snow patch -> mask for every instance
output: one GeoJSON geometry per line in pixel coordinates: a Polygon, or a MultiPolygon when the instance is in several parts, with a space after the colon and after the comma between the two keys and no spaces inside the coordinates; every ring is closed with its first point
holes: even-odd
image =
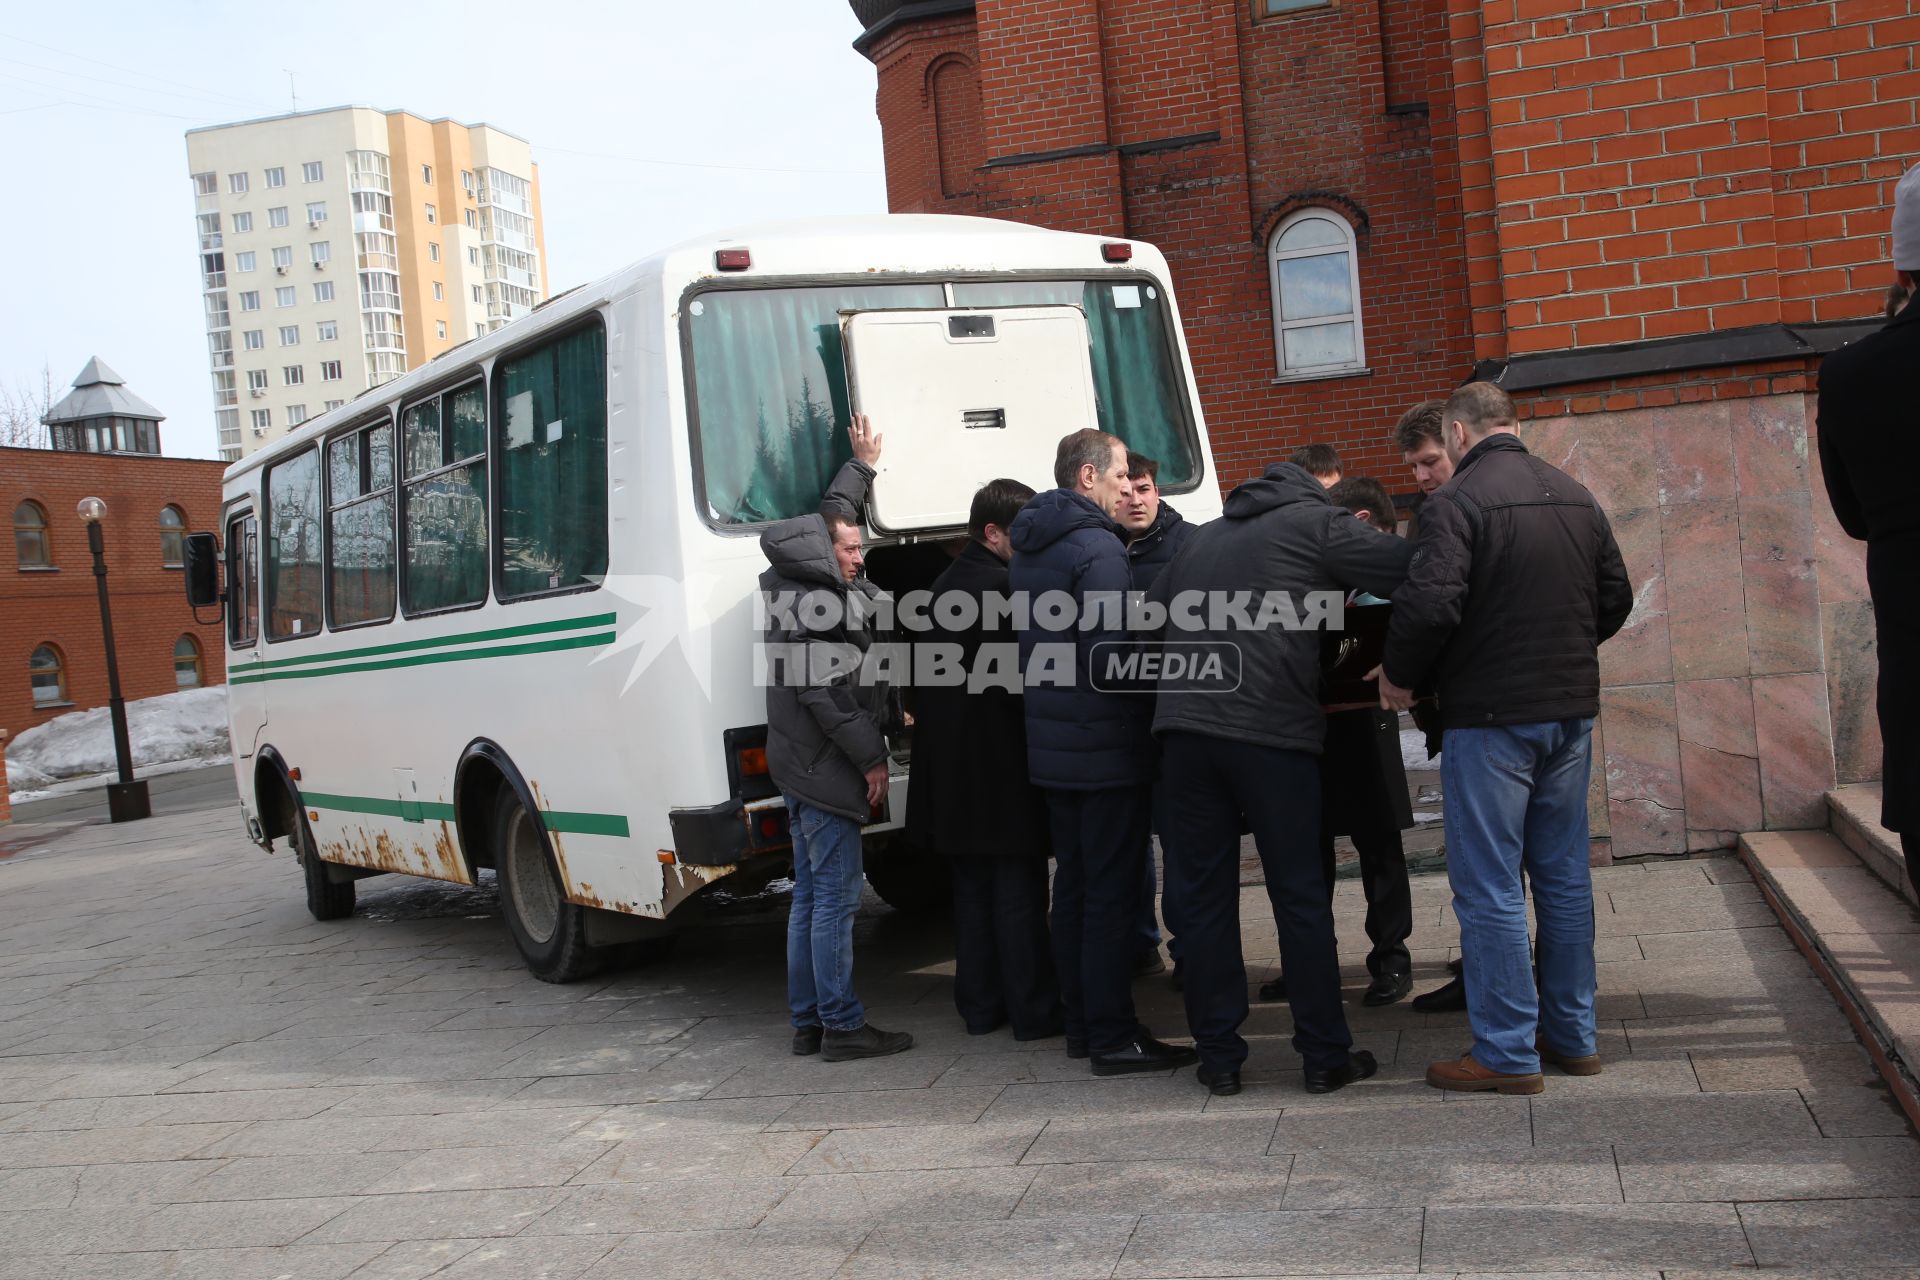
{"type": "MultiPolygon", "coordinates": [[[[161,766],[215,764],[232,756],[225,686],[178,692],[126,703],[128,734],[136,771],[157,771],[161,766]]],[[[110,713],[105,706],[66,714],[21,733],[6,743],[6,766],[14,801],[26,799],[68,780],[91,780],[116,770],[110,713]]]]}
{"type": "Polygon", "coordinates": [[[1420,729],[1404,728],[1399,731],[1402,766],[1409,771],[1430,771],[1438,768],[1438,755],[1429,760],[1426,745],[1426,735],[1420,729]]]}

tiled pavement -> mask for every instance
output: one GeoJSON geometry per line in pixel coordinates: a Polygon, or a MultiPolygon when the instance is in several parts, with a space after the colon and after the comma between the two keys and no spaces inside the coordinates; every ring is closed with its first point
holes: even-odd
{"type": "MultiPolygon", "coordinates": [[[[81,826],[0,864],[0,1280],[667,1277],[1135,1277],[1622,1272],[1642,1276],[1824,1275],[1920,1280],[1920,1150],[1842,1018],[1731,858],[1613,868],[1596,873],[1606,1073],[1587,1080],[1554,1075],[1538,1099],[1440,1095],[1420,1081],[1426,1062],[1466,1047],[1460,1018],[1350,1007],[1357,1038],[1386,1064],[1376,1080],[1324,1098],[1301,1093],[1283,1011],[1256,1007],[1248,1091],[1213,1101],[1187,1075],[1096,1082],[1051,1043],[963,1035],[949,1004],[944,935],[871,904],[860,925],[859,984],[878,1024],[914,1030],[919,1046],[892,1060],[836,1065],[786,1055],[779,903],[732,907],[687,936],[672,962],[555,988],[524,975],[487,893],[398,880],[361,883],[362,914],[340,925],[311,922],[288,861],[252,850],[227,807],[125,827],[81,826]]],[[[1435,983],[1455,938],[1441,877],[1416,881],[1419,987],[1435,983]]],[[[1243,892],[1252,981],[1268,976],[1276,949],[1260,888],[1243,892]]],[[[1181,1026],[1176,997],[1152,978],[1138,987],[1144,1017],[1167,1035],[1181,1026]]],[[[1340,886],[1341,937],[1361,941],[1355,885],[1340,886]]]]}

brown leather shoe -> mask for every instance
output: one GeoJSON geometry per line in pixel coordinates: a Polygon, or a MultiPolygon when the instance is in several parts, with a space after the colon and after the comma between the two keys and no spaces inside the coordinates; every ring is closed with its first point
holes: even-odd
{"type": "Polygon", "coordinates": [[[1541,1073],[1497,1073],[1483,1066],[1469,1053],[1456,1060],[1432,1063],[1425,1074],[1429,1086],[1451,1091],[1496,1091],[1502,1094],[1529,1095],[1544,1092],[1544,1079],[1541,1073]]]}
{"type": "Polygon", "coordinates": [[[1536,1041],[1537,1051],[1543,1063],[1557,1066],[1568,1076],[1591,1076],[1601,1074],[1603,1067],[1599,1053],[1588,1055],[1565,1055],[1551,1048],[1544,1040],[1536,1041]]]}

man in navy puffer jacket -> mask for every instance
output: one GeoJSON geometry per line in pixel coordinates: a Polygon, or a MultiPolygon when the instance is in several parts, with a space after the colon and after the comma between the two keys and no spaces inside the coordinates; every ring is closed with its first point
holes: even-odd
{"type": "Polygon", "coordinates": [[[1127,449],[1117,437],[1088,428],[1063,438],[1055,458],[1056,489],[1036,495],[1013,521],[1010,589],[1036,607],[1031,624],[1019,634],[1030,779],[1046,792],[1056,866],[1051,924],[1071,1057],[1089,1056],[1096,1076],[1158,1071],[1196,1061],[1192,1048],[1164,1045],[1138,1024],[1132,1002],[1130,936],[1148,849],[1154,757],[1150,735],[1153,706],[1150,693],[1095,688],[1095,665],[1128,640],[1113,614],[1132,583],[1122,527],[1113,519],[1128,489],[1127,449]],[[1066,592],[1076,606],[1069,630],[1047,630],[1041,625],[1042,597],[1049,592],[1066,592]],[[1104,598],[1110,614],[1092,627],[1104,598]]]}

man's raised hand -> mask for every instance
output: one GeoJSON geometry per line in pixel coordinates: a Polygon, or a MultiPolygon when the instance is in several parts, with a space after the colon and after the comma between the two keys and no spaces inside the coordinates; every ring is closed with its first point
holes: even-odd
{"type": "Polygon", "coordinates": [[[876,464],[881,454],[882,436],[874,430],[867,414],[854,413],[849,428],[849,434],[852,452],[855,459],[870,467],[876,464]]]}

